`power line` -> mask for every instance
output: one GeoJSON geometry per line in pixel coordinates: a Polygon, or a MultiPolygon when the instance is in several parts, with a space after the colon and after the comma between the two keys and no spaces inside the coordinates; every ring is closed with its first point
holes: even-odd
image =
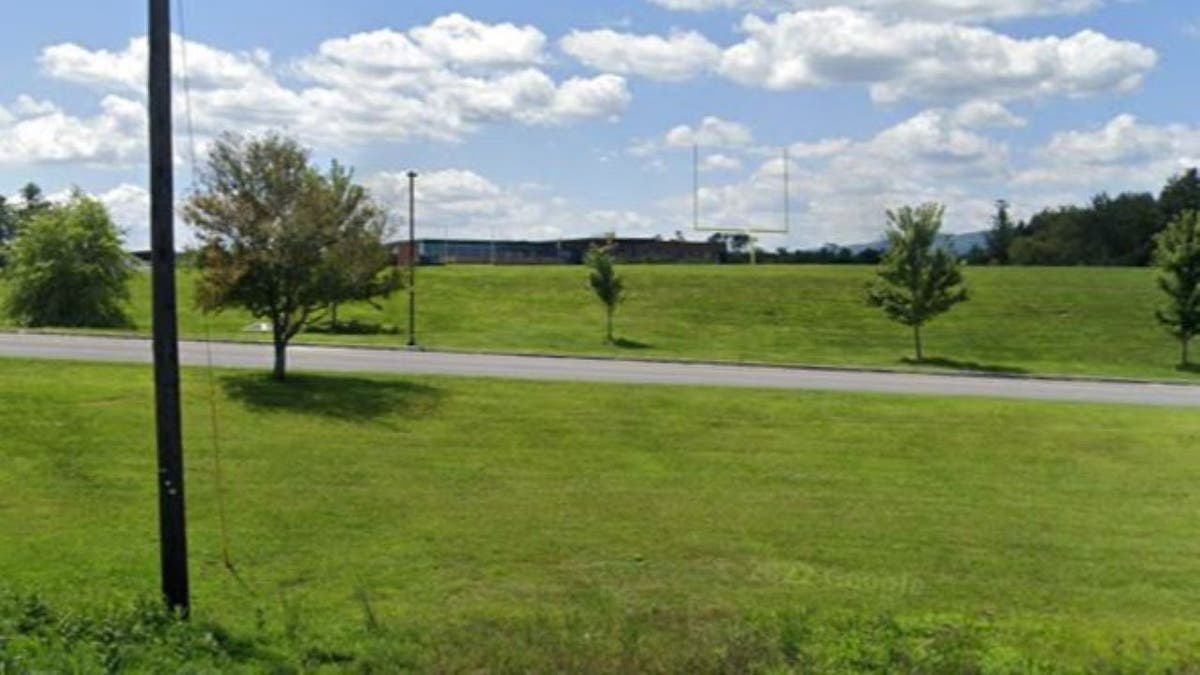
{"type": "MultiPolygon", "coordinates": [[[[247,584],[240,576],[232,559],[231,544],[222,461],[221,431],[212,343],[211,319],[206,311],[204,315],[206,367],[214,479],[223,565],[243,587],[247,584]]],[[[176,0],[176,17],[179,29],[180,60],[190,171],[190,184],[194,189],[199,173],[198,159],[188,57],[186,15],[184,11],[184,0],[176,0]]]]}

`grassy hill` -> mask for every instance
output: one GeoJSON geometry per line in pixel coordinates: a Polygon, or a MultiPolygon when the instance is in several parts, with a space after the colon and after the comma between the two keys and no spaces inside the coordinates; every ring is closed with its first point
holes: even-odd
{"type": "MultiPolygon", "coordinates": [[[[1132,671],[1197,666],[1200,541],[1195,537],[1200,419],[1191,411],[1084,405],[472,380],[305,377],[280,386],[255,373],[218,372],[213,390],[220,414],[229,549],[239,577],[224,569],[204,373],[190,370],[184,380],[193,574],[198,622],[270,641],[255,657],[348,668],[372,662],[427,671],[745,671],[796,668],[965,672],[970,667],[1018,671],[1035,663],[1132,671]]],[[[156,535],[150,371],[143,367],[0,361],[0,542],[0,605],[0,662],[18,652],[22,631],[71,634],[81,606],[100,606],[156,593],[156,535]],[[2,590],[31,591],[74,618],[58,622],[37,603],[8,607],[2,590]]],[[[140,622],[132,629],[99,631],[100,651],[124,640],[151,639],[140,622]]],[[[230,639],[219,634],[195,649],[196,658],[222,659],[230,639]]]]}
{"type": "MultiPolygon", "coordinates": [[[[452,267],[419,270],[419,341],[428,348],[615,356],[630,358],[673,358],[840,366],[911,367],[902,360],[911,353],[909,333],[864,304],[863,290],[873,271],[862,267],[623,266],[631,296],[616,317],[622,347],[602,345],[602,311],[587,287],[584,269],[576,267],[452,267]]],[[[1199,379],[1200,375],[1177,371],[1177,345],[1154,321],[1153,312],[1159,300],[1151,270],[1137,269],[972,268],[967,275],[974,299],[928,327],[928,352],[935,367],[1022,373],[1199,379]]],[[[304,335],[301,340],[401,346],[407,313],[407,298],[402,294],[387,302],[382,313],[369,307],[343,308],[342,319],[358,323],[339,334],[320,332],[304,335]]],[[[242,331],[252,320],[238,311],[215,316],[207,323],[185,296],[181,330],[188,337],[256,338],[242,331]]],[[[149,286],[143,276],[135,287],[134,316],[143,333],[149,331],[149,286]]],[[[191,277],[181,279],[181,291],[189,296],[194,286],[191,277]]]]}

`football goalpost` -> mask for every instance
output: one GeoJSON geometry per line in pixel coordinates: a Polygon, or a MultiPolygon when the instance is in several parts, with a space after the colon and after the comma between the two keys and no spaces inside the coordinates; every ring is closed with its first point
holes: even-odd
{"type": "Polygon", "coordinates": [[[750,262],[754,266],[757,262],[757,245],[759,235],[786,235],[791,233],[790,154],[787,147],[782,148],[782,226],[771,227],[757,226],[750,224],[744,226],[706,225],[702,222],[701,205],[701,185],[700,144],[694,144],[692,156],[693,190],[693,230],[697,232],[731,235],[745,235],[748,239],[750,262]]]}

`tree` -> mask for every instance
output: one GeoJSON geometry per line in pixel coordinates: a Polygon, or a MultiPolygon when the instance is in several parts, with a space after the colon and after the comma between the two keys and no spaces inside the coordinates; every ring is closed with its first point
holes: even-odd
{"type": "Polygon", "coordinates": [[[1200,211],[1200,174],[1196,168],[1192,168],[1170,179],[1161,193],[1159,199],[1159,206],[1167,222],[1173,222],[1182,214],[1187,211],[1200,211]]]}
{"type": "Polygon", "coordinates": [[[1113,199],[1104,193],[1093,199],[1092,216],[1085,238],[1086,261],[1092,264],[1122,266],[1147,266],[1152,262],[1155,245],[1153,238],[1164,229],[1167,222],[1156,198],[1151,193],[1124,193],[1113,199]]]}
{"type": "Polygon", "coordinates": [[[26,184],[21,188],[20,193],[22,204],[21,208],[16,212],[21,220],[27,221],[38,215],[47,211],[52,207],[51,203],[45,199],[42,189],[35,183],[31,182],[26,184]]]}
{"type": "Polygon", "coordinates": [[[0,267],[4,267],[6,258],[5,251],[6,245],[14,238],[17,228],[17,213],[8,203],[4,196],[0,195],[0,267]]]}
{"type": "Polygon", "coordinates": [[[0,195],[0,267],[4,267],[5,261],[4,246],[15,238],[23,223],[27,222],[37,215],[46,212],[51,206],[50,202],[44,199],[41,188],[36,183],[28,183],[20,189],[20,207],[15,202],[11,203],[4,197],[0,195]]]}
{"type": "Polygon", "coordinates": [[[893,320],[912,328],[916,359],[921,361],[924,357],[921,330],[924,324],[969,298],[963,281],[960,263],[951,252],[937,243],[945,208],[937,204],[927,204],[917,208],[907,207],[888,212],[889,227],[887,233],[889,248],[878,268],[878,279],[868,290],[869,303],[880,308],[893,320]]]}
{"type": "Polygon", "coordinates": [[[1149,193],[1124,193],[1114,198],[1106,194],[1096,195],[1088,207],[1065,207],[1041,212],[1033,217],[1009,250],[1011,262],[1028,265],[1082,265],[1143,266],[1150,263],[1154,247],[1154,236],[1164,228],[1165,221],[1157,199],[1149,193]]]}
{"type": "Polygon", "coordinates": [[[590,284],[593,290],[605,307],[606,313],[606,341],[611,344],[615,342],[613,331],[613,318],[616,308],[623,298],[625,289],[623,280],[616,273],[613,251],[614,245],[610,243],[605,246],[599,246],[593,245],[585,257],[585,264],[591,269],[590,276],[590,284]]]}
{"type": "Polygon", "coordinates": [[[17,324],[33,327],[121,327],[131,324],[123,306],[130,299],[127,283],[131,273],[131,263],[121,246],[121,236],[103,205],[77,191],[65,205],[42,208],[25,223],[10,247],[9,264],[5,271],[10,287],[4,308],[17,324]]]}
{"type": "Polygon", "coordinates": [[[294,140],[275,134],[250,139],[227,133],[215,141],[196,193],[189,198],[184,208],[184,218],[196,228],[202,249],[197,301],[204,311],[216,311],[238,306],[271,324],[275,358],[273,374],[278,381],[286,378],[286,349],[291,340],[306,327],[322,319],[332,304],[357,298],[343,286],[345,260],[359,252],[379,266],[371,272],[384,274],[391,260],[374,257],[386,231],[385,217],[364,189],[354,184],[350,173],[335,162],[327,174],[311,166],[309,153],[294,140]]]}
{"type": "Polygon", "coordinates": [[[753,238],[748,233],[735,233],[729,235],[727,240],[729,248],[732,253],[739,254],[748,253],[753,243],[753,238]]]}
{"type": "Polygon", "coordinates": [[[340,304],[357,301],[368,303],[378,309],[383,309],[374,299],[388,297],[402,286],[403,279],[394,263],[393,254],[383,242],[388,233],[386,217],[370,199],[363,187],[353,183],[353,173],[335,163],[329,174],[328,210],[332,219],[343,218],[362,221],[357,225],[346,228],[345,236],[330,251],[329,277],[325,282],[332,298],[329,309],[330,322],[334,330],[338,328],[338,308],[340,304]]]}
{"type": "Polygon", "coordinates": [[[1200,331],[1200,212],[1194,210],[1181,213],[1156,239],[1155,263],[1159,269],[1158,284],[1167,297],[1167,304],[1157,312],[1158,321],[1168,328],[1181,344],[1181,366],[1186,367],[1190,366],[1189,347],[1192,340],[1200,331]]]}
{"type": "Polygon", "coordinates": [[[1006,200],[997,200],[997,212],[993,219],[992,228],[986,235],[987,257],[996,264],[1005,265],[1009,263],[1009,250],[1017,235],[1017,230],[1008,213],[1009,205],[1006,200]]]}

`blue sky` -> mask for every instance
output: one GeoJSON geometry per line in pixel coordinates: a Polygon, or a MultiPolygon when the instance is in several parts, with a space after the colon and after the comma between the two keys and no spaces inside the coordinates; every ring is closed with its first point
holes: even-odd
{"type": "MultiPolygon", "coordinates": [[[[313,149],[317,158],[349,162],[382,202],[401,205],[404,170],[421,171],[421,217],[426,235],[549,237],[617,232],[624,235],[688,233],[691,227],[691,144],[700,142],[703,161],[701,200],[704,225],[778,227],[782,222],[782,149],[791,148],[792,234],[765,238],[764,245],[806,246],[873,239],[882,227],[884,209],[907,203],[944,201],[950,231],[985,228],[993,199],[1008,198],[1020,215],[1106,191],[1157,190],[1169,175],[1200,161],[1200,95],[1193,76],[1200,59],[1200,5],[1162,0],[627,0],[603,3],[346,1],[338,3],[183,1],[199,150],[218,132],[284,129],[313,149]]],[[[6,34],[0,42],[0,195],[32,179],[57,194],[75,185],[106,200],[137,248],[145,243],[144,63],[136,39],[144,35],[144,2],[78,3],[68,7],[26,3],[6,9],[6,34]]],[[[180,187],[189,185],[188,138],[179,136],[180,187]]]]}

